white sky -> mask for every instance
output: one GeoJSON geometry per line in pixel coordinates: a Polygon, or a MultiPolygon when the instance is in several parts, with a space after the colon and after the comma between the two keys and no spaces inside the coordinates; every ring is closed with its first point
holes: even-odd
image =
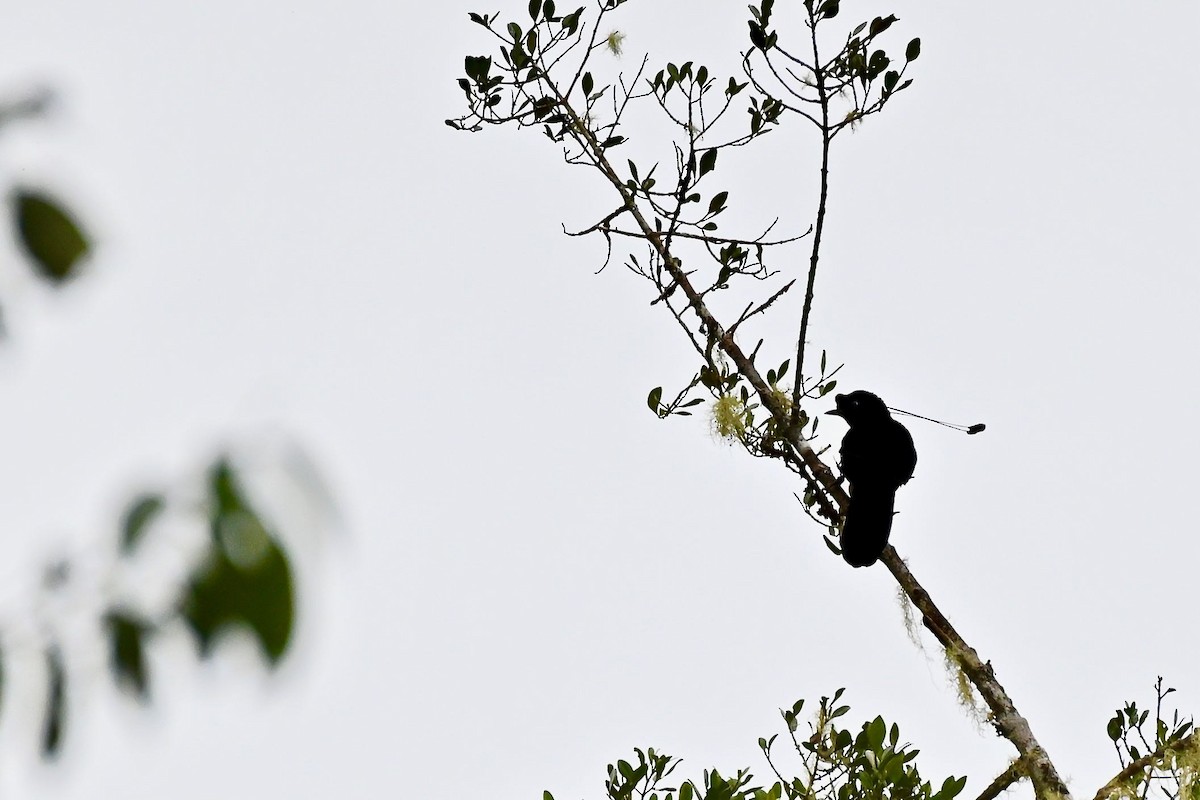
{"type": "MultiPolygon", "coordinates": [[[[829,554],[793,499],[791,474],[712,440],[703,417],[660,423],[644,407],[648,389],[685,380],[696,365],[643,283],[615,267],[596,277],[602,244],[560,237],[560,223],[583,228],[615,205],[587,173],[562,167],[544,136],[501,129],[467,137],[441,124],[459,111],[462,56],[492,47],[467,10],[525,16],[525,4],[334,2],[158,4],[59,2],[4,4],[0,85],[10,94],[37,82],[60,90],[57,115],[4,132],[0,177],[60,189],[99,240],[91,273],[60,297],[38,287],[6,256],[0,278],[11,341],[0,350],[0,472],[6,528],[4,608],[19,607],[45,557],[110,535],[121,500],[147,481],[179,482],[223,442],[285,430],[310,451],[337,495],[345,529],[305,578],[299,648],[278,682],[266,681],[237,654],[197,669],[180,638],[156,651],[157,702],[149,713],[132,710],[98,676],[71,722],[63,762],[49,770],[31,763],[33,726],[0,708],[0,793],[5,797],[126,798],[458,796],[600,798],[605,764],[647,744],[685,758],[685,769],[762,767],[754,741],[781,729],[776,708],[847,686],[854,721],[881,712],[918,746],[927,778],[967,773],[971,798],[1007,764],[1012,748],[971,723],[956,705],[932,639],[925,654],[908,642],[886,570],[851,571],[829,554]]],[[[830,229],[811,342],[847,364],[842,387],[872,389],[896,406],[990,427],[972,440],[914,421],[920,468],[900,494],[893,542],[964,635],[991,663],[1078,796],[1088,796],[1118,768],[1103,726],[1123,698],[1146,699],[1162,673],[1185,709],[1200,710],[1195,623],[1195,452],[1200,446],[1197,309],[1197,6],[1194,2],[844,3],[844,17],[898,14],[897,43],[922,36],[915,86],[835,153],[830,229]]],[[[743,2],[633,0],[617,19],[628,35],[622,66],[694,59],[714,67],[746,38],[743,2]]],[[[765,186],[744,205],[744,219],[802,228],[813,201],[812,138],[795,123],[780,131],[765,186]]],[[[767,156],[721,161],[731,186],[750,187],[767,156]]],[[[781,317],[770,330],[790,342],[792,321],[781,317]]]]}

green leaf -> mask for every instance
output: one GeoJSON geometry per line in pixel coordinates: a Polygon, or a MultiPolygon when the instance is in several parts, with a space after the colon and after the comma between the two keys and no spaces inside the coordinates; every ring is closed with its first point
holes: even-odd
{"type": "Polygon", "coordinates": [[[957,779],[949,778],[945,780],[939,793],[945,800],[950,800],[961,792],[965,786],[967,781],[966,776],[957,779]]]}
{"type": "Polygon", "coordinates": [[[543,794],[543,800],[554,800],[553,795],[548,791],[544,791],[543,794]]]}
{"type": "Polygon", "coordinates": [[[1119,715],[1109,720],[1107,727],[1107,733],[1111,740],[1115,742],[1119,740],[1123,731],[1122,720],[1119,715]]]}
{"type": "Polygon", "coordinates": [[[73,276],[80,261],[88,252],[89,246],[85,237],[69,214],[47,195],[27,189],[16,189],[13,195],[17,228],[21,244],[32,259],[38,275],[58,285],[73,276]]]}
{"type": "Polygon", "coordinates": [[[767,37],[762,27],[754,21],[748,21],[749,29],[749,37],[753,45],[760,49],[766,49],[767,45],[767,37]]]}
{"type": "Polygon", "coordinates": [[[551,20],[554,18],[555,6],[554,0],[545,0],[543,4],[543,15],[547,20],[551,20]]]}
{"type": "Polygon", "coordinates": [[[270,665],[277,665],[289,646],[294,623],[294,589],[290,563],[282,550],[273,540],[268,540],[265,552],[252,570],[246,570],[238,565],[221,549],[214,549],[204,567],[196,572],[189,581],[181,606],[181,614],[196,635],[203,656],[211,655],[216,637],[228,626],[242,626],[251,630],[270,665]]]}
{"type": "Polygon", "coordinates": [[[581,86],[585,96],[590,96],[594,87],[594,80],[592,74],[586,71],[581,80],[581,86]]]}
{"type": "Polygon", "coordinates": [[[866,726],[868,741],[871,749],[877,751],[882,748],[886,735],[886,723],[879,715],[866,726]]]}
{"type": "Polygon", "coordinates": [[[728,196],[728,191],[721,191],[712,197],[709,204],[707,216],[711,216],[716,214],[723,210],[728,196]]]}
{"type": "Polygon", "coordinates": [[[492,64],[491,57],[477,56],[466,56],[464,60],[465,71],[468,77],[472,79],[477,83],[482,83],[486,80],[492,64]]]}
{"type": "Polygon", "coordinates": [[[661,386],[651,390],[647,398],[647,406],[653,411],[657,413],[659,412],[661,397],[663,389],[661,386]]]}
{"type": "Polygon", "coordinates": [[[714,169],[716,164],[718,151],[715,147],[705,151],[700,159],[699,166],[699,175],[703,176],[714,169]]]}
{"type": "Polygon", "coordinates": [[[574,12],[568,15],[564,16],[560,24],[562,28],[566,30],[571,34],[575,34],[578,30],[580,18],[585,8],[581,7],[574,12]]]}
{"type": "Polygon", "coordinates": [[[121,530],[120,549],[124,555],[132,552],[145,533],[151,520],[158,516],[165,507],[165,500],[162,495],[154,493],[144,493],[135,498],[127,508],[122,520],[121,530]]]}
{"type": "Polygon", "coordinates": [[[532,20],[537,21],[542,9],[542,4],[541,0],[530,0],[528,8],[529,14],[532,20]]]}
{"type": "Polygon", "coordinates": [[[212,547],[207,560],[191,576],[180,604],[180,612],[197,637],[203,655],[210,655],[216,636],[227,626],[242,625],[254,633],[270,665],[276,665],[289,647],[294,624],[294,585],[290,561],[281,547],[243,496],[232,467],[226,459],[220,459],[210,471],[210,531],[212,547]]]}
{"type": "Polygon", "coordinates": [[[836,16],[839,12],[839,0],[825,0],[818,9],[818,14],[822,15],[825,19],[830,19],[836,16]]]}
{"type": "Polygon", "coordinates": [[[518,43],[521,41],[523,34],[522,28],[515,22],[510,22],[507,26],[506,30],[514,43],[518,43]]]}
{"type": "Polygon", "coordinates": [[[57,645],[50,645],[45,654],[48,677],[48,684],[46,714],[43,722],[41,742],[41,752],[43,757],[48,759],[56,756],[60,750],[65,722],[65,701],[66,681],[65,668],[61,652],[57,645]]]}
{"type": "Polygon", "coordinates": [[[144,649],[144,638],[150,628],[145,622],[125,612],[113,611],[104,618],[108,629],[110,649],[110,665],[119,687],[132,692],[139,699],[145,701],[149,699],[149,688],[147,667],[144,649]]]}
{"type": "Polygon", "coordinates": [[[908,44],[906,50],[906,60],[910,62],[916,60],[920,54],[920,38],[913,38],[908,44]]]}
{"type": "Polygon", "coordinates": [[[893,23],[899,20],[895,15],[890,15],[886,18],[876,17],[871,21],[869,35],[876,36],[887,30],[893,23]]]}

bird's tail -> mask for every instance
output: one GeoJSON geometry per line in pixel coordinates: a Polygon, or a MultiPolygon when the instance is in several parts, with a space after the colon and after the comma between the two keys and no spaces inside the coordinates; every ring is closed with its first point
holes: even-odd
{"type": "Polygon", "coordinates": [[[887,545],[893,518],[895,491],[891,489],[853,486],[840,537],[840,543],[845,561],[855,567],[871,566],[878,559],[887,545]]]}

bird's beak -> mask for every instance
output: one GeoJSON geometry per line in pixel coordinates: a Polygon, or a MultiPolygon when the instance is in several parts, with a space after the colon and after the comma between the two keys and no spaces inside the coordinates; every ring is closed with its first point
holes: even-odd
{"type": "Polygon", "coordinates": [[[843,414],[836,408],[824,413],[827,415],[831,415],[836,416],[843,417],[843,414]]]}

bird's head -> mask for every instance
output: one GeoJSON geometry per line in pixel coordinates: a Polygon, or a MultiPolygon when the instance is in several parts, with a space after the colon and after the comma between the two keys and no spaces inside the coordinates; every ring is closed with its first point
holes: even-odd
{"type": "Polygon", "coordinates": [[[835,396],[836,408],[826,413],[830,415],[840,416],[852,427],[864,423],[869,424],[876,421],[890,418],[890,414],[884,401],[873,393],[863,390],[859,390],[846,394],[839,394],[835,396]]]}

